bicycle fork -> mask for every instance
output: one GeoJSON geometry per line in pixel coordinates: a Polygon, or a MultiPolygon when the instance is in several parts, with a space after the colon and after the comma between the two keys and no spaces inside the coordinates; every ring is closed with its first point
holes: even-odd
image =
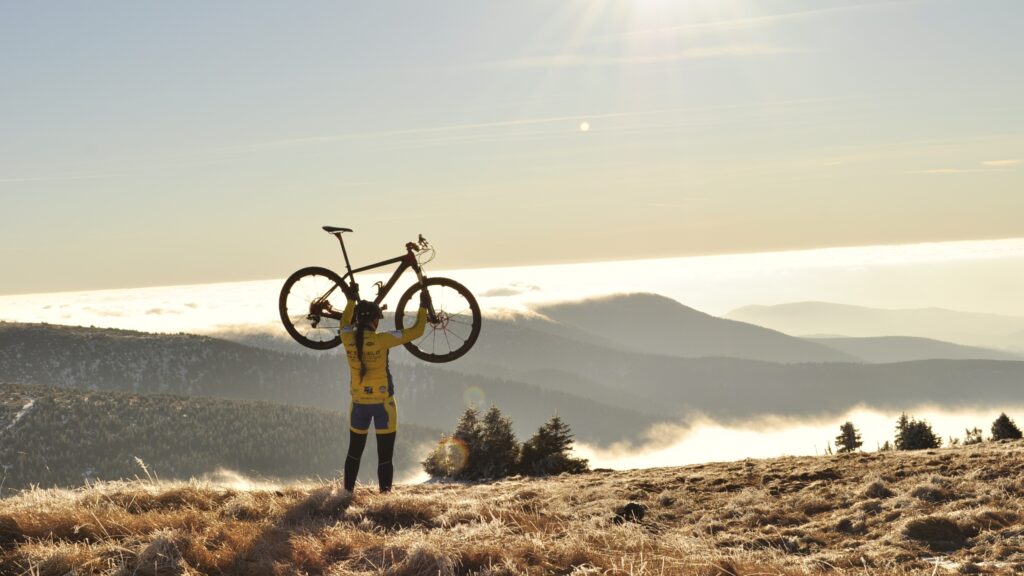
{"type": "Polygon", "coordinates": [[[435,311],[432,300],[428,291],[426,283],[427,279],[418,265],[414,269],[422,290],[425,295],[426,293],[427,309],[428,313],[427,320],[432,324],[437,324],[439,320],[435,311]]]}

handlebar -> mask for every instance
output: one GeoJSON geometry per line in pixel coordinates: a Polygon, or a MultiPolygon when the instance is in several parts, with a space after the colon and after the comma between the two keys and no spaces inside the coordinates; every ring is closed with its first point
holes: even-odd
{"type": "Polygon", "coordinates": [[[419,234],[418,238],[418,242],[410,242],[406,243],[406,247],[407,251],[412,252],[419,252],[420,250],[429,248],[430,246],[428,242],[422,234],[419,234]]]}

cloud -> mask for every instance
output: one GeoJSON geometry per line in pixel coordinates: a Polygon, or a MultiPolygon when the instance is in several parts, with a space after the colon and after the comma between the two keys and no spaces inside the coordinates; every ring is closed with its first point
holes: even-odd
{"type": "Polygon", "coordinates": [[[163,308],[155,307],[156,308],[151,308],[145,311],[145,315],[156,315],[156,316],[181,314],[181,312],[176,310],[171,310],[163,308]]]}
{"type": "Polygon", "coordinates": [[[979,162],[983,165],[991,167],[1008,167],[1020,165],[1024,160],[1018,159],[1007,159],[1003,160],[992,160],[979,162]]]}
{"type": "Polygon", "coordinates": [[[1005,169],[983,168],[962,169],[958,168],[944,168],[940,169],[934,169],[910,171],[909,173],[916,174],[957,174],[980,173],[1005,172],[1005,169]]]}
{"type": "Polygon", "coordinates": [[[591,122],[596,120],[641,118],[674,114],[707,114],[720,111],[771,108],[787,106],[803,106],[829,101],[825,99],[802,98],[796,99],[767,101],[748,104],[733,104],[675,107],[636,111],[625,111],[556,116],[544,116],[473,123],[454,124],[392,130],[341,133],[315,136],[302,136],[233,146],[219,150],[239,152],[269,150],[293,147],[325,145],[344,142],[379,138],[383,139],[401,137],[407,142],[414,138],[420,138],[419,143],[425,138],[438,137],[432,142],[445,142],[475,140],[493,138],[500,134],[507,138],[506,129],[521,128],[533,128],[557,125],[571,125],[573,129],[563,128],[551,133],[576,135],[578,122],[585,120],[591,122]]]}
{"type": "Polygon", "coordinates": [[[515,296],[530,292],[535,292],[540,290],[539,286],[530,285],[514,284],[509,286],[494,288],[481,293],[480,297],[494,297],[515,296]]]}
{"type": "Polygon", "coordinates": [[[123,311],[108,309],[98,308],[90,306],[86,306],[83,310],[87,312],[95,315],[99,317],[123,317],[124,313],[123,311]]]}
{"type": "Polygon", "coordinates": [[[565,67],[657,64],[711,58],[757,56],[788,54],[801,52],[798,50],[771,45],[755,44],[732,44],[720,46],[694,48],[668,53],[628,56],[597,56],[570,53],[535,57],[510,59],[493,63],[488,67],[521,69],[534,68],[556,68],[565,67]]]}
{"type": "Polygon", "coordinates": [[[51,181],[63,181],[82,180],[101,179],[108,178],[112,175],[83,175],[79,176],[46,176],[24,177],[16,177],[0,178],[0,184],[9,183],[44,182],[51,181]]]}

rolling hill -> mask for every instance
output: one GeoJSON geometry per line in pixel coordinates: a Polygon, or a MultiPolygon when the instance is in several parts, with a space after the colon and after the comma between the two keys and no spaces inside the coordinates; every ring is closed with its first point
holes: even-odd
{"type": "MultiPolygon", "coordinates": [[[[117,330],[47,325],[0,323],[0,377],[9,381],[52,385],[69,388],[122,391],[144,394],[158,393],[265,401],[316,407],[348,408],[347,367],[336,351],[314,355],[286,353],[250,347],[214,338],[186,335],[166,335],[117,330]]],[[[579,438],[602,444],[640,435],[656,418],[639,409],[628,409],[615,404],[602,404],[586,394],[571,394],[556,387],[544,388],[499,375],[465,374],[418,362],[393,365],[401,422],[449,430],[470,401],[495,404],[513,419],[518,435],[527,436],[556,412],[568,420],[579,438]]]]}

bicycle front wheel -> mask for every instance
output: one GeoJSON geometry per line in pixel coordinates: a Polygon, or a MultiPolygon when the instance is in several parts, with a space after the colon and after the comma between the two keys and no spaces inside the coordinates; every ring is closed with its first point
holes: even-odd
{"type": "MultiPolygon", "coordinates": [[[[435,317],[433,322],[428,321],[424,334],[416,340],[405,344],[405,348],[416,357],[429,362],[440,363],[452,361],[467,353],[479,336],[482,320],[479,305],[469,290],[459,283],[451,279],[437,277],[427,279],[425,283],[434,307],[435,317]]],[[[395,315],[396,327],[400,330],[412,326],[415,322],[419,305],[408,306],[413,299],[418,302],[422,285],[418,283],[408,289],[401,297],[398,303],[395,315]]]]}
{"type": "Polygon", "coordinates": [[[342,289],[343,281],[339,275],[328,269],[321,267],[307,267],[294,272],[284,283],[279,298],[279,311],[282,322],[286,330],[297,342],[311,349],[322,350],[333,348],[341,344],[340,331],[340,320],[321,315],[323,307],[332,307],[340,312],[346,304],[346,297],[342,289]]]}

